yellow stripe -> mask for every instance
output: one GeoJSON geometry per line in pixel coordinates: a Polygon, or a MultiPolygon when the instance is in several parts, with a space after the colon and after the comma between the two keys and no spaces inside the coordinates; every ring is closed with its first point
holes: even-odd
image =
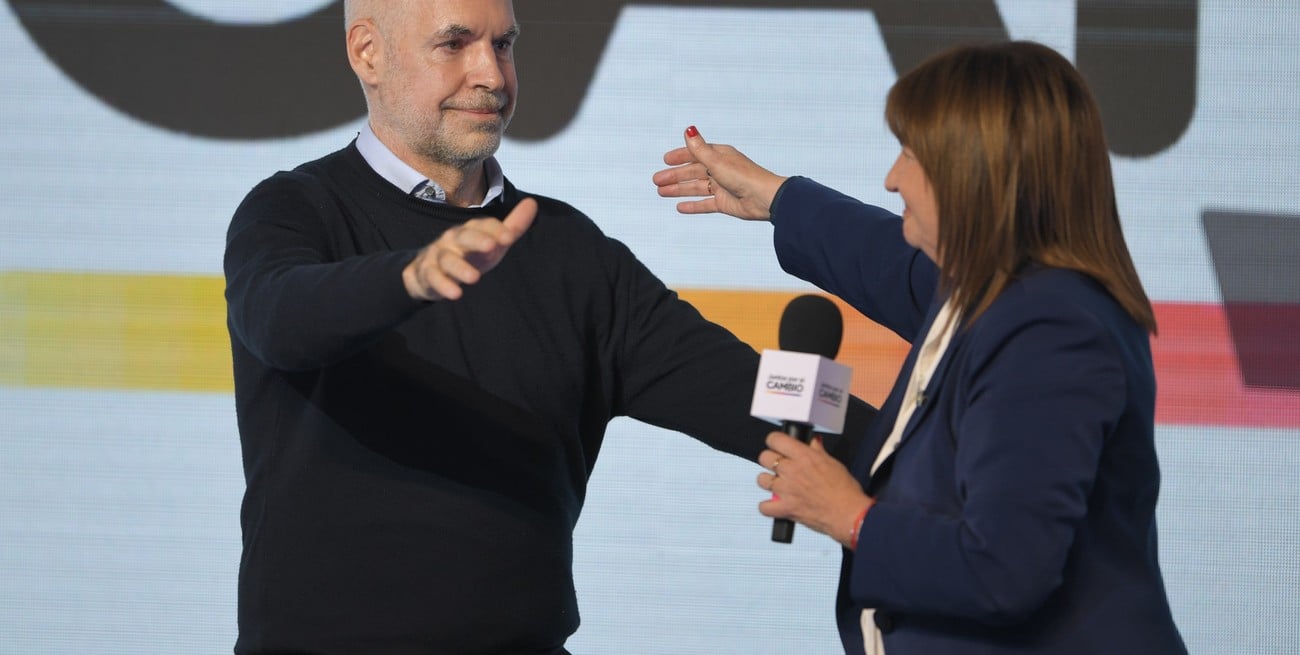
{"type": "MultiPolygon", "coordinates": [[[[0,273],[0,383],[9,386],[214,392],[228,393],[233,389],[229,340],[225,322],[224,281],[217,276],[195,276],[16,271],[0,273]]],[[[696,306],[706,317],[728,328],[757,349],[776,348],[780,313],[795,293],[681,288],[679,295],[696,306]]],[[[906,351],[903,341],[842,306],[846,321],[845,340],[838,360],[855,369],[853,392],[873,403],[883,399],[906,351]]]]}
{"type": "Polygon", "coordinates": [[[223,392],[232,390],[230,347],[224,316],[223,280],[217,277],[48,272],[0,272],[0,384],[23,386],[223,392]]]}

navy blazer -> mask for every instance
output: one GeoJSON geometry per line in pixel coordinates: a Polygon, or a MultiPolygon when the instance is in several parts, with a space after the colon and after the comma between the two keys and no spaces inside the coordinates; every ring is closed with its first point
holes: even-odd
{"type": "Polygon", "coordinates": [[[872,477],[869,471],[904,402],[918,402],[902,396],[920,344],[940,306],[935,263],[903,240],[899,217],[802,178],[790,178],[773,203],[776,251],[784,269],[834,294],[914,344],[890,396],[857,451],[850,470],[877,501],[862,525],[856,552],[844,551],[836,616],[846,653],[862,653],[861,609],[876,608],[887,655],[1050,653],[1162,655],[1187,652],[1171,616],[1157,557],[1155,514],[1160,478],[1154,443],[1155,382],[1148,335],[1092,277],[1062,269],[1027,266],[976,321],[955,333],[895,451],[872,477]]]}

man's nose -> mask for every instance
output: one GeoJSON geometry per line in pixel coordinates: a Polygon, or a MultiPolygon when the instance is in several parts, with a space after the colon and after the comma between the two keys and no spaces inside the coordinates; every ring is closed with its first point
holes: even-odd
{"type": "Polygon", "coordinates": [[[504,87],[506,77],[503,61],[495,47],[489,43],[484,47],[476,48],[470,64],[469,80],[473,86],[494,90],[498,90],[504,87]]]}

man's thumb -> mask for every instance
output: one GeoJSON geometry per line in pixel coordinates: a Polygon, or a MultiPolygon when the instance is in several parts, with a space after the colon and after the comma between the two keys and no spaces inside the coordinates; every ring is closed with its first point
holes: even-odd
{"type": "Polygon", "coordinates": [[[503,223],[516,236],[521,235],[529,229],[533,222],[538,210],[538,205],[536,200],[530,197],[520,201],[504,220],[503,223]]]}

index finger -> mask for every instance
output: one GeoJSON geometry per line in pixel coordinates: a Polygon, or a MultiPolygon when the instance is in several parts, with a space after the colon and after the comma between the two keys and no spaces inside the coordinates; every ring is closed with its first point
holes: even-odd
{"type": "MultiPolygon", "coordinates": [[[[707,178],[707,170],[700,164],[693,163],[666,169],[657,172],[652,176],[652,180],[656,185],[662,187],[707,178]]],[[[697,192],[687,195],[699,195],[697,192]]]]}
{"type": "Polygon", "coordinates": [[[809,447],[802,442],[782,432],[770,432],[765,441],[767,448],[787,457],[794,456],[799,450],[809,447]]]}
{"type": "Polygon", "coordinates": [[[689,149],[683,146],[669,151],[663,157],[665,163],[674,166],[694,162],[695,160],[689,149]]]}

